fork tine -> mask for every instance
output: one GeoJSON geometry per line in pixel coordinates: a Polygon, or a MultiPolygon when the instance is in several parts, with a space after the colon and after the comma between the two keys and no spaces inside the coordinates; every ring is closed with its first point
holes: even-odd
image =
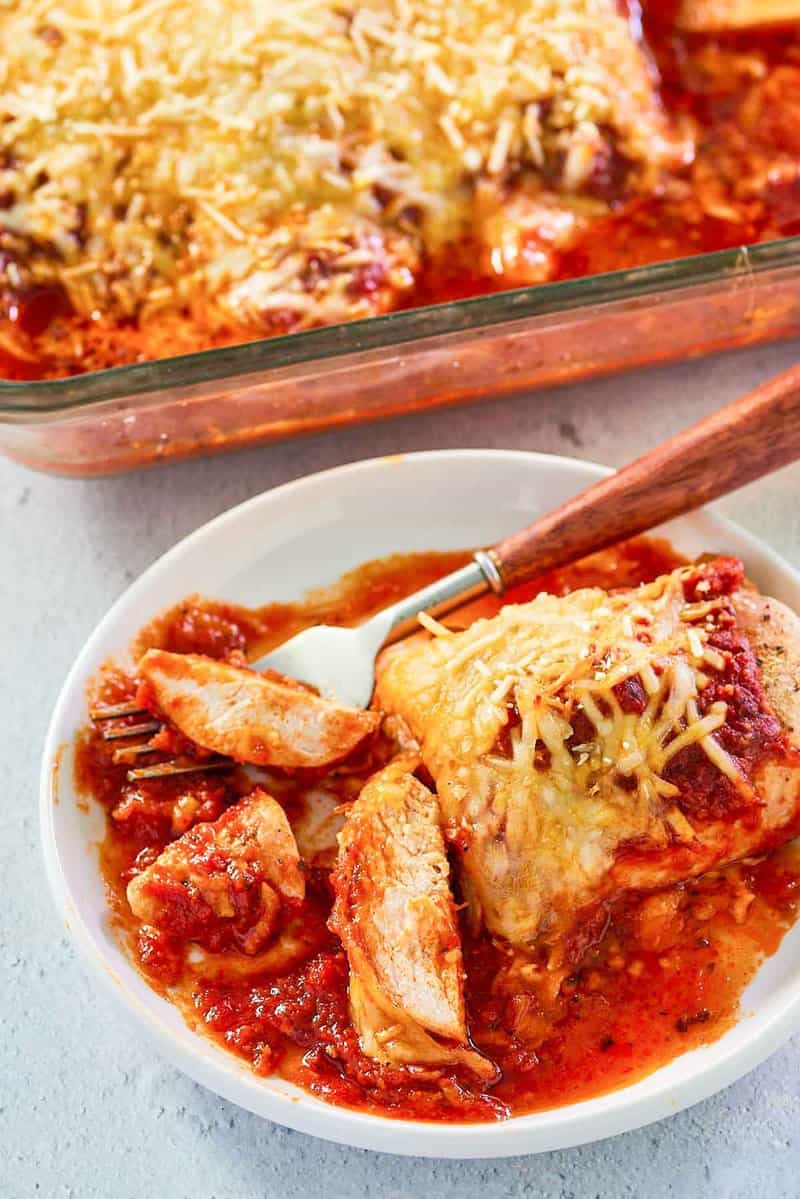
{"type": "Polygon", "coordinates": [[[208,771],[213,771],[228,768],[233,764],[229,759],[212,759],[206,762],[199,762],[188,764],[181,764],[175,761],[170,761],[156,764],[151,766],[128,771],[127,777],[129,781],[154,778],[175,776],[185,774],[208,771]]]}
{"type": "Polygon", "coordinates": [[[145,710],[138,704],[134,702],[127,703],[104,707],[98,707],[90,708],[89,713],[91,720],[98,722],[108,719],[145,714],[145,710]]]}
{"type": "Polygon", "coordinates": [[[150,721],[143,723],[120,727],[109,728],[102,731],[102,739],[106,741],[111,741],[131,738],[157,732],[161,727],[158,721],[150,721]]]}
{"type": "Polygon", "coordinates": [[[114,751],[113,756],[113,762],[118,765],[128,763],[137,757],[160,752],[148,743],[145,743],[140,745],[122,746],[114,751]]]}
{"type": "MultiPolygon", "coordinates": [[[[130,781],[220,770],[233,764],[226,758],[213,758],[208,760],[189,763],[174,759],[162,761],[149,766],[129,770],[126,777],[130,781]]],[[[149,720],[141,723],[104,728],[101,733],[102,739],[109,742],[126,740],[158,732],[162,727],[159,721],[149,720]]],[[[89,708],[90,719],[95,723],[132,716],[148,715],[147,710],[134,702],[89,708]]],[[[114,751],[113,760],[115,764],[124,765],[141,756],[161,752],[146,742],[138,745],[122,746],[114,751]]]]}

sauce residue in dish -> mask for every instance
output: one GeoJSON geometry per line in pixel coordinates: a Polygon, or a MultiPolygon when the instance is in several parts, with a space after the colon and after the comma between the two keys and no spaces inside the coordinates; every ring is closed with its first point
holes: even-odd
{"type": "MultiPolygon", "coordinates": [[[[114,922],[149,983],[179,1006],[188,1022],[264,1074],[277,1073],[329,1101],[383,1114],[449,1121],[493,1120],[579,1101],[630,1084],[689,1049],[714,1041],[736,1020],[741,993],[765,957],[775,952],[797,916],[800,899],[800,853],[794,845],[649,894],[630,892],[586,915],[570,955],[579,964],[552,996],[524,989],[506,948],[462,927],[471,1040],[501,1067],[500,1081],[488,1087],[456,1069],[440,1073],[379,1065],[362,1054],[348,1012],[348,968],[343,948],[326,926],[332,900],[328,879],[331,854],[312,861],[303,911],[289,919],[278,942],[250,958],[234,952],[189,952],[153,929],[139,928],[126,903],[125,888],[132,874],[154,859],[166,843],[199,820],[213,820],[252,785],[241,770],[128,784],[125,766],[113,765],[108,745],[91,729],[78,742],[76,785],[104,806],[109,816],[100,858],[114,922]]],[[[137,638],[133,657],[150,645],[222,656],[235,650],[254,656],[315,621],[351,624],[463,563],[467,554],[401,555],[369,564],[295,604],[271,604],[256,611],[193,597],[151,623],[137,638]]],[[[651,579],[682,562],[666,543],[642,537],[509,592],[504,602],[520,602],[543,590],[562,594],[579,586],[624,587],[651,579]]],[[[327,780],[336,800],[347,803],[390,750],[380,739],[362,760],[351,761],[327,780]]],[[[298,774],[275,776],[269,785],[292,819],[301,818],[306,794],[316,780],[298,774]]],[[[135,694],[134,676],[109,663],[93,686],[92,699],[116,703],[135,694]]],[[[496,610],[498,601],[486,598],[453,615],[455,627],[496,610]]]]}

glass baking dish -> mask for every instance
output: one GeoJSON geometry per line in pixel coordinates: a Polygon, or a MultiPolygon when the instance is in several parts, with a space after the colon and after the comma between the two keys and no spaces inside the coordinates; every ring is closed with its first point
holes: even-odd
{"type": "Polygon", "coordinates": [[[462,401],[533,388],[800,334],[800,236],[602,275],[502,292],[239,345],[51,381],[0,382],[0,451],[37,469],[73,475],[96,475],[462,401]]]}

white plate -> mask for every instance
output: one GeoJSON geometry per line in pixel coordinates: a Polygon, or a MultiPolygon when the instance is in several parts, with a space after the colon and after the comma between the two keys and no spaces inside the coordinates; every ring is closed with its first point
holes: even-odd
{"type": "MultiPolygon", "coordinates": [[[[740,1021],[715,1044],[689,1052],[635,1085],[598,1098],[497,1124],[448,1125],[394,1120],[326,1105],[282,1080],[257,1078],[243,1063],[187,1029],[176,1009],[153,993],[129,962],[111,932],[94,847],[103,830],[102,814],[94,804],[87,813],[77,806],[72,776],[71,745],[76,730],[86,721],[85,682],[108,656],[123,656],[132,637],[148,618],[193,591],[250,605],[299,597],[309,587],[329,582],[360,562],[396,551],[458,548],[492,541],[526,523],[606,473],[602,467],[564,458],[504,451],[444,451],[368,461],[321,473],[256,497],[209,523],[171,550],[126,591],[93,633],[64,684],[49,727],[41,779],[41,826],[48,876],[69,932],[87,959],[173,1063],[216,1093],[268,1119],[336,1142],[395,1153],[462,1158],[514,1155],[572,1146],[641,1126],[705,1098],[753,1068],[800,1026],[800,927],[792,931],[744,994],[740,1021]]],[[[760,588],[800,610],[800,578],[779,558],[743,532],[713,514],[703,513],[675,522],[667,530],[675,545],[690,554],[711,550],[739,554],[760,588]]]]}

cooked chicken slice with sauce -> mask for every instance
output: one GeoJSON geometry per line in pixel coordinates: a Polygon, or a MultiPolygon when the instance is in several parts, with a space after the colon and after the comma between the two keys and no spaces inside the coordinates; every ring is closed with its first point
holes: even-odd
{"type": "Polygon", "coordinates": [[[332,923],[346,949],[350,967],[350,1009],[363,1051],[375,1060],[397,1064],[462,1065],[485,1078],[494,1077],[494,1067],[468,1046],[463,993],[463,965],[437,799],[412,773],[419,760],[403,755],[371,778],[350,810],[339,840],[339,858],[334,880],[336,895],[332,923]]]}
{"type": "Polygon", "coordinates": [[[781,605],[747,588],[738,560],[722,559],[678,570],[631,591],[610,593],[593,588],[505,607],[495,618],[476,622],[466,630],[390,648],[379,663],[375,703],[406,722],[437,787],[446,836],[453,841],[472,923],[526,951],[542,943],[558,947],[584,912],[626,890],[657,888],[780,844],[800,832],[800,697],[800,619],[781,605]]]}
{"type": "Polygon", "coordinates": [[[212,823],[199,823],[166,847],[153,864],[132,879],[127,888],[127,898],[135,917],[183,940],[196,941],[213,951],[233,946],[250,955],[258,952],[274,933],[282,908],[293,910],[305,897],[305,880],[295,840],[282,807],[259,787],[212,823]]]}
{"type": "Polygon", "coordinates": [[[138,666],[143,683],[139,701],[163,714],[186,736],[198,745],[244,763],[288,768],[321,767],[345,758],[379,727],[380,715],[328,701],[296,683],[195,654],[176,654],[153,648],[145,653],[138,666]]]}

